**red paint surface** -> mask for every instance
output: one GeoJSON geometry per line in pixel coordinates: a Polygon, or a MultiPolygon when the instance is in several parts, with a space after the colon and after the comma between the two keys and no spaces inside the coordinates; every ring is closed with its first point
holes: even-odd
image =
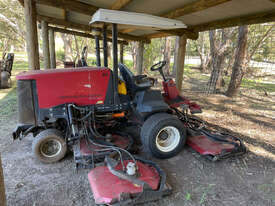
{"type": "Polygon", "coordinates": [[[220,154],[223,150],[229,152],[233,150],[234,149],[234,145],[228,144],[224,144],[219,142],[213,141],[203,135],[199,135],[201,136],[189,136],[187,140],[187,144],[196,151],[203,155],[216,155],[220,154]]]}
{"type": "Polygon", "coordinates": [[[15,77],[19,80],[36,80],[39,108],[48,108],[56,106],[61,104],[68,103],[74,103],[81,106],[99,103],[104,103],[105,98],[111,73],[110,69],[104,68],[97,68],[88,67],[84,68],[64,69],[39,70],[35,70],[21,73],[15,77]]]}
{"type": "MultiPolygon", "coordinates": [[[[120,194],[124,193],[133,194],[142,192],[142,187],[135,185],[129,181],[120,179],[109,172],[108,168],[105,166],[100,166],[92,170],[88,175],[88,177],[94,197],[96,204],[109,204],[115,201],[120,199],[120,194]]],[[[153,190],[157,190],[159,185],[160,178],[155,168],[137,161],[138,169],[139,175],[140,173],[139,179],[144,181],[148,183],[153,190]]],[[[120,164],[115,168],[120,170],[122,169],[122,165],[120,164]]],[[[130,160],[124,161],[125,167],[130,160]]]]}

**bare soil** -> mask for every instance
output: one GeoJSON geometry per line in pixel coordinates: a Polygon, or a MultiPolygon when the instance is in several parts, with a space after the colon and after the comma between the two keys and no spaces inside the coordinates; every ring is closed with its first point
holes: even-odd
{"type": "MultiPolygon", "coordinates": [[[[239,206],[268,206],[275,205],[275,93],[265,96],[263,92],[243,89],[238,97],[233,99],[228,98],[221,94],[206,96],[202,91],[204,83],[192,78],[186,78],[184,85],[184,94],[191,99],[197,101],[205,111],[199,116],[210,123],[219,130],[230,131],[244,140],[245,144],[248,148],[248,153],[242,156],[213,163],[205,159],[187,147],[176,157],[166,160],[154,160],[165,170],[168,176],[168,181],[173,187],[172,195],[156,202],[146,204],[146,205],[167,206],[179,205],[196,206],[200,205],[239,206]]],[[[15,112],[5,121],[0,122],[0,148],[3,165],[8,205],[13,206],[82,206],[95,205],[87,178],[88,170],[80,170],[76,174],[72,154],[68,154],[64,160],[55,164],[43,164],[35,160],[31,152],[32,136],[27,137],[21,141],[12,142],[11,133],[16,125],[17,113],[15,112]]]]}

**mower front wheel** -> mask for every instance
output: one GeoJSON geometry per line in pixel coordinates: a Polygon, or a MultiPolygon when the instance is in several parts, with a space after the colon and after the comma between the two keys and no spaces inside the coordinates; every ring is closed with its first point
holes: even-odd
{"type": "Polygon", "coordinates": [[[57,162],[62,159],[63,159],[67,151],[67,145],[60,131],[59,131],[55,129],[46,129],[38,134],[33,141],[32,146],[32,150],[36,158],[40,161],[44,163],[53,163],[57,162]]]}
{"type": "Polygon", "coordinates": [[[176,155],[180,152],[186,141],[186,129],[178,118],[170,114],[164,113],[159,113],[153,115],[146,120],[143,125],[141,129],[141,137],[145,150],[150,153],[155,157],[163,159],[172,157],[176,155]]]}

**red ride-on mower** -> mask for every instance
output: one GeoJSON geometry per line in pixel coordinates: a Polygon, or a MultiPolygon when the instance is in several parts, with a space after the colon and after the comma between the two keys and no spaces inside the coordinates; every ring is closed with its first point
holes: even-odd
{"type": "MultiPolygon", "coordinates": [[[[117,22],[111,22],[113,45],[113,70],[108,68],[107,47],[107,25],[97,27],[97,35],[103,35],[103,41],[104,67],[101,66],[99,47],[97,47],[97,67],[86,67],[66,69],[52,69],[41,71],[30,71],[21,73],[17,77],[18,100],[19,110],[19,123],[13,134],[13,139],[21,139],[32,132],[34,139],[32,148],[36,158],[45,163],[51,163],[59,161],[65,156],[67,149],[72,149],[78,167],[88,167],[93,168],[89,174],[90,184],[98,204],[112,204],[118,202],[137,202],[157,199],[169,193],[170,188],[166,183],[165,174],[154,164],[134,157],[130,154],[129,150],[133,141],[130,135],[124,132],[124,128],[129,125],[140,125],[142,142],[147,151],[158,158],[169,158],[179,153],[186,141],[186,129],[179,119],[175,116],[173,111],[164,100],[161,91],[152,89],[152,81],[144,75],[134,76],[126,66],[122,64],[118,65],[117,42],[117,22]],[[105,159],[106,166],[96,167],[96,163],[105,159]],[[118,67],[123,77],[119,79],[118,67]],[[104,187],[111,184],[118,187],[104,187]]],[[[135,23],[140,19],[143,26],[152,26],[151,22],[156,21],[161,29],[166,27],[171,28],[181,28],[186,26],[181,22],[164,18],[156,18],[142,14],[132,14],[119,11],[116,21],[135,23]],[[136,18],[137,15],[145,18],[136,18]]],[[[114,11],[98,10],[94,16],[94,21],[104,22],[106,20],[110,23],[114,11]]],[[[98,44],[99,38],[95,38],[98,44]]]]}
{"type": "MultiPolygon", "coordinates": [[[[96,158],[97,154],[102,152],[95,145],[91,146],[91,141],[101,145],[113,147],[117,146],[124,150],[128,149],[132,141],[128,134],[123,133],[124,125],[137,124],[141,126],[141,138],[146,150],[154,156],[160,158],[171,158],[180,152],[186,140],[186,128],[177,117],[171,108],[178,104],[188,104],[187,100],[178,96],[174,99],[169,90],[175,89],[172,83],[164,81],[164,85],[167,90],[163,96],[161,91],[152,89],[152,80],[145,75],[134,75],[124,64],[118,64],[117,43],[117,24],[131,24],[152,27],[152,22],[162,28],[182,28],[186,26],[180,21],[163,18],[156,18],[149,15],[117,11],[116,20],[111,18],[116,11],[100,10],[93,17],[93,24],[101,23],[95,27],[97,35],[103,35],[104,67],[101,68],[99,47],[97,47],[97,67],[85,67],[70,69],[59,69],[43,71],[30,71],[22,73],[17,76],[18,84],[19,119],[20,123],[13,134],[14,139],[21,138],[30,133],[34,135],[33,148],[35,156],[43,162],[50,163],[62,159],[68,146],[74,149],[75,158],[78,163],[87,165],[96,158]],[[108,68],[106,28],[108,23],[112,23],[113,39],[113,70],[108,68]],[[122,77],[119,79],[118,68],[122,77]],[[117,132],[119,127],[121,131],[118,136],[117,132]],[[95,152],[87,152],[88,149],[95,152]]],[[[166,62],[161,62],[150,69],[161,71],[166,62]]],[[[97,46],[99,39],[96,35],[97,46]]],[[[103,150],[109,152],[110,148],[103,150]]]]}
{"type": "Polygon", "coordinates": [[[94,15],[91,23],[96,25],[96,45],[99,45],[99,35],[103,35],[104,68],[101,66],[99,46],[97,46],[97,67],[86,67],[66,69],[55,69],[43,71],[30,71],[21,73],[17,77],[17,84],[19,112],[19,123],[13,134],[13,139],[20,139],[32,132],[34,139],[32,148],[36,158],[45,163],[52,163],[61,160],[65,155],[68,148],[73,150],[75,160],[78,167],[93,168],[88,176],[95,199],[97,204],[138,203],[161,198],[169,193],[171,189],[166,182],[165,173],[154,163],[134,157],[129,151],[133,142],[132,136],[124,132],[126,127],[130,125],[138,125],[142,128],[140,135],[143,145],[147,152],[158,158],[169,158],[178,154],[186,142],[188,125],[184,111],[189,110],[193,113],[201,112],[200,107],[180,95],[173,80],[165,78],[162,71],[165,62],[160,62],[151,67],[151,71],[159,71],[163,78],[164,92],[152,88],[152,80],[145,75],[135,75],[123,64],[118,64],[117,44],[118,40],[117,34],[118,26],[128,24],[145,27],[164,29],[185,28],[184,24],[180,21],[142,14],[100,9],[94,15]],[[113,69],[108,69],[107,46],[107,27],[110,22],[112,27],[113,53],[113,69]],[[97,167],[96,163],[105,160],[105,165],[97,167]],[[118,69],[122,77],[120,79],[118,69]]]}

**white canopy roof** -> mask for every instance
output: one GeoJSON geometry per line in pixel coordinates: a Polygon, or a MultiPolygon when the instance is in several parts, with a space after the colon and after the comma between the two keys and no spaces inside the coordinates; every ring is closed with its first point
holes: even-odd
{"type": "Polygon", "coordinates": [[[187,26],[183,23],[181,21],[167,18],[160,17],[152,15],[142,13],[130,12],[121,11],[104,9],[99,9],[93,16],[91,22],[90,20],[90,24],[100,22],[113,23],[123,25],[128,25],[138,27],[146,27],[165,30],[166,29],[173,29],[186,28],[187,26]]]}

